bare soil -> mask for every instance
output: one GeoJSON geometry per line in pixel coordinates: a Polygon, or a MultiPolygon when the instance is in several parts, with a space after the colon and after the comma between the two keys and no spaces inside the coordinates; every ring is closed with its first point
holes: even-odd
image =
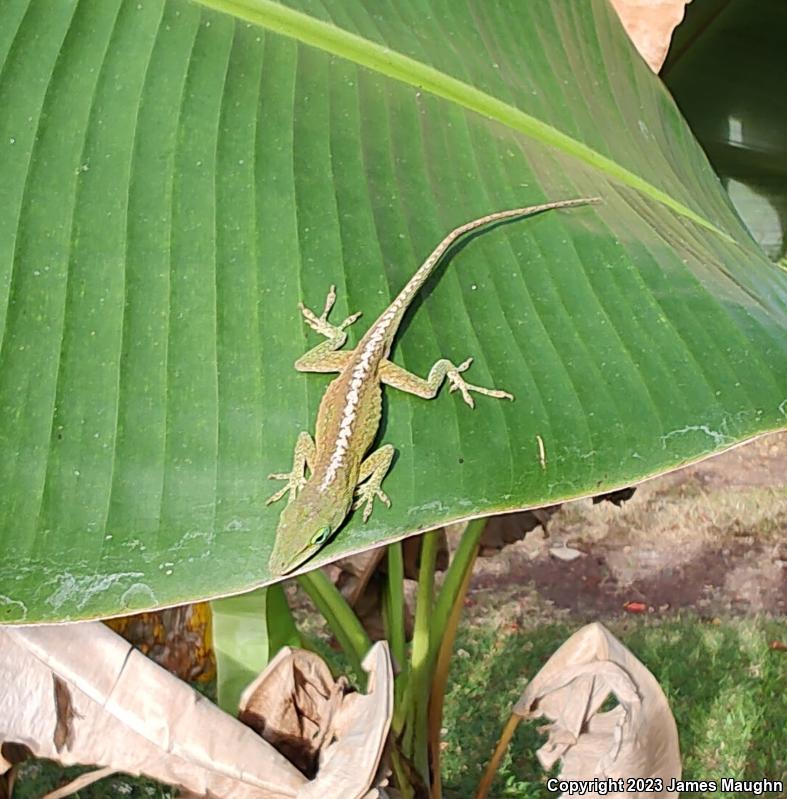
{"type": "Polygon", "coordinates": [[[618,507],[608,502],[594,505],[590,499],[563,504],[544,524],[527,533],[524,538],[477,563],[467,603],[469,616],[488,619],[492,611],[502,622],[535,615],[601,618],[631,612],[670,614],[687,608],[710,618],[725,615],[787,615],[787,432],[760,438],[723,454],[639,485],[632,498],[618,507]]]}

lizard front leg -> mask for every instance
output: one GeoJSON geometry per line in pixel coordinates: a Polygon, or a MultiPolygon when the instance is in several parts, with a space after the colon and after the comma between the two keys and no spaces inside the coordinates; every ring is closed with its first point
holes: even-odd
{"type": "Polygon", "coordinates": [[[380,447],[361,463],[353,510],[364,504],[363,521],[367,522],[372,512],[374,499],[378,498],[388,507],[390,507],[390,498],[381,490],[381,485],[390,467],[396,449],[390,444],[380,447]]]}
{"type": "Polygon", "coordinates": [[[286,485],[277,491],[267,500],[266,504],[271,504],[279,500],[289,491],[288,504],[293,501],[306,482],[305,472],[307,467],[311,472],[315,458],[315,443],[311,436],[308,432],[303,431],[299,435],[294,450],[292,471],[285,473],[274,473],[269,475],[267,479],[286,480],[286,485]]]}
{"type": "Polygon", "coordinates": [[[513,394],[500,390],[485,388],[466,382],[460,374],[469,368],[473,360],[469,358],[457,366],[447,359],[441,359],[435,363],[426,379],[420,377],[387,360],[381,363],[379,369],[380,378],[385,384],[426,399],[434,399],[445,379],[449,380],[451,392],[459,390],[464,400],[470,407],[474,407],[474,401],[471,392],[477,393],[496,398],[514,400],[513,394]]]}
{"type": "Polygon", "coordinates": [[[337,372],[342,370],[350,357],[351,353],[337,351],[345,344],[347,337],[346,328],[352,324],[361,316],[361,312],[354,313],[337,326],[328,321],[328,316],[335,303],[336,297],[335,286],[331,286],[328,293],[323,311],[319,316],[299,302],[299,307],[308,325],[319,334],[325,336],[326,340],[307,352],[296,361],[295,368],[300,371],[311,372],[337,372]]]}

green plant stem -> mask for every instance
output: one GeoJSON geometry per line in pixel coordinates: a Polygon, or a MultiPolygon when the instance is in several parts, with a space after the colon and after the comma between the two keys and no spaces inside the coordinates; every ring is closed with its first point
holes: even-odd
{"type": "Polygon", "coordinates": [[[371,646],[371,642],[357,616],[339,591],[320,568],[301,575],[296,579],[309,596],[325,619],[349,660],[358,678],[362,679],[365,673],[361,664],[371,646]]]}
{"type": "MultiPolygon", "coordinates": [[[[395,707],[401,706],[408,677],[408,665],[406,657],[405,604],[403,587],[404,581],[404,568],[401,542],[395,542],[387,547],[387,576],[386,589],[383,595],[383,614],[386,627],[386,632],[395,666],[398,672],[395,678],[395,707]]],[[[402,730],[394,728],[397,734],[402,730]]]]}
{"type": "MultiPolygon", "coordinates": [[[[457,564],[456,573],[461,573],[461,582],[453,596],[451,607],[445,627],[433,630],[433,639],[437,653],[431,684],[431,691],[428,709],[428,733],[432,783],[431,799],[441,799],[442,795],[440,751],[440,737],[445,691],[458,626],[480,544],[480,537],[486,525],[486,519],[478,519],[470,522],[464,532],[460,543],[451,565],[457,564]],[[461,546],[466,540],[468,546],[461,546]]],[[[446,584],[439,595],[441,599],[446,595],[446,584]]],[[[454,586],[454,574],[451,574],[450,588],[454,586]]]]}
{"type": "Polygon", "coordinates": [[[386,602],[386,621],[388,637],[391,653],[399,668],[404,670],[406,654],[404,594],[403,588],[404,570],[402,547],[401,542],[396,542],[389,545],[387,549],[387,569],[388,575],[385,598],[386,602]]]}
{"type": "Polygon", "coordinates": [[[411,760],[425,783],[429,784],[429,765],[427,727],[429,689],[431,678],[430,646],[431,624],[434,599],[434,574],[437,554],[442,530],[424,534],[422,538],[418,582],[415,620],[413,634],[410,675],[406,700],[408,704],[405,737],[405,753],[411,760]]]}
{"type": "Polygon", "coordinates": [[[446,572],[442,587],[434,607],[434,611],[432,615],[432,646],[431,657],[435,659],[454,604],[461,591],[466,574],[472,571],[481,537],[487,521],[486,517],[469,521],[463,533],[456,551],[446,572]]]}
{"type": "Polygon", "coordinates": [[[402,798],[403,799],[414,799],[415,792],[408,779],[407,772],[401,761],[401,755],[397,746],[396,742],[393,742],[390,748],[390,758],[392,770],[396,781],[396,785],[402,798]]]}

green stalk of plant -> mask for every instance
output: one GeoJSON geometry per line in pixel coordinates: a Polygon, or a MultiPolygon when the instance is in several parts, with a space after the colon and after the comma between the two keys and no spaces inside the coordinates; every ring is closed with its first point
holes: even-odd
{"type": "MultiPolygon", "coordinates": [[[[393,747],[392,760],[398,782],[406,792],[409,781],[401,757],[409,761],[425,784],[432,784],[436,796],[440,796],[439,761],[439,734],[446,681],[457,628],[486,519],[480,519],[469,522],[446,572],[443,585],[436,599],[434,586],[436,561],[440,539],[438,531],[423,535],[419,569],[415,621],[408,665],[404,609],[404,574],[402,548],[398,542],[388,547],[388,577],[383,599],[383,614],[392,655],[402,670],[397,678],[392,726],[393,747]]],[[[325,574],[319,569],[298,577],[299,581],[326,620],[357,673],[361,674],[360,663],[371,644],[357,616],[325,574]]]]}
{"type": "Polygon", "coordinates": [[[462,535],[456,550],[446,571],[442,587],[436,600],[432,617],[433,621],[432,626],[434,633],[432,637],[433,644],[431,654],[435,659],[440,643],[440,637],[445,629],[453,607],[458,598],[463,600],[463,596],[460,596],[463,582],[467,573],[472,571],[475,561],[481,536],[486,525],[487,519],[481,518],[470,521],[462,535]]]}
{"type": "Polygon", "coordinates": [[[402,755],[395,740],[391,745],[389,750],[391,765],[395,780],[395,784],[398,789],[402,799],[415,799],[415,791],[408,778],[407,772],[402,760],[402,755]]]}
{"type": "Polygon", "coordinates": [[[437,533],[424,535],[422,546],[410,673],[401,695],[396,701],[392,729],[395,736],[401,736],[402,749],[405,755],[411,758],[418,771],[429,785],[430,765],[439,765],[439,758],[435,760],[434,748],[439,746],[440,717],[442,713],[442,702],[456,629],[486,520],[479,519],[469,522],[448,568],[438,599],[434,602],[434,574],[439,538],[437,533]],[[435,690],[434,682],[438,660],[441,664],[442,676],[435,690]]]}
{"type": "Polygon", "coordinates": [[[408,677],[407,646],[405,624],[404,567],[401,541],[387,546],[387,577],[385,590],[382,596],[383,608],[383,616],[386,632],[395,666],[399,671],[395,678],[395,707],[400,704],[408,677]]]}
{"type": "Polygon", "coordinates": [[[441,627],[442,616],[434,615],[435,625],[432,636],[432,655],[434,662],[431,678],[431,691],[428,709],[428,734],[432,779],[432,790],[430,799],[442,799],[440,751],[440,739],[445,691],[458,626],[480,544],[480,538],[486,524],[486,519],[478,519],[470,522],[464,532],[448,571],[437,602],[441,612],[450,604],[450,609],[445,625],[441,627]]]}
{"type": "Polygon", "coordinates": [[[440,539],[440,531],[425,534],[422,538],[410,670],[406,695],[409,705],[407,709],[403,743],[403,751],[410,759],[426,784],[429,784],[429,761],[427,728],[428,706],[430,683],[430,651],[431,623],[434,601],[434,574],[440,539]]]}
{"type": "Polygon", "coordinates": [[[352,668],[359,679],[363,678],[364,672],[361,664],[371,646],[371,642],[359,619],[342,595],[320,568],[298,576],[298,581],[325,619],[348,659],[352,668]]]}

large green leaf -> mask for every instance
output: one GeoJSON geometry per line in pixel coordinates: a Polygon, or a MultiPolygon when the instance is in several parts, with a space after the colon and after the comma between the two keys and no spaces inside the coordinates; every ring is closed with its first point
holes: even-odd
{"type": "Polygon", "coordinates": [[[450,2],[443,0],[364,4],[359,0],[210,2],[227,14],[184,0],[5,0],[0,6],[0,416],[1,620],[18,621],[83,618],[239,591],[264,582],[279,506],[266,507],[267,473],[288,468],[298,430],[311,428],[328,377],[295,373],[292,362],[315,340],[296,310],[299,299],[319,309],[331,282],[340,288],[336,317],[361,308],[366,324],[380,312],[435,243],[454,225],[492,210],[569,197],[599,195],[604,205],[553,213],[506,226],[474,239],[440,270],[407,317],[393,357],[422,375],[436,358],[475,356],[471,379],[513,391],[513,404],[482,398],[473,412],[447,391],[431,402],[387,390],[382,438],[400,451],[386,485],[394,507],[377,509],[367,526],[354,518],[322,554],[325,559],[462,517],[551,502],[621,486],[784,425],[787,406],[787,279],[752,243],[666,91],[635,54],[606,2],[450,2]]]}

